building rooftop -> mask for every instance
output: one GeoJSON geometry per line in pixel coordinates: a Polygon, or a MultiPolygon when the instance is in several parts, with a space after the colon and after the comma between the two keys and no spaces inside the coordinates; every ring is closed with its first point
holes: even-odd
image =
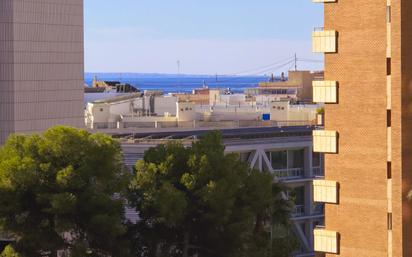
{"type": "Polygon", "coordinates": [[[131,94],[116,96],[115,96],[105,99],[96,100],[91,103],[96,104],[102,104],[107,103],[107,104],[119,102],[134,99],[142,96],[142,94],[140,93],[131,93],[131,94]]]}
{"type": "MultiPolygon", "coordinates": [[[[303,126],[266,127],[244,128],[234,128],[222,129],[210,128],[188,129],[160,129],[156,130],[150,129],[145,130],[143,129],[132,131],[110,130],[104,130],[104,132],[116,138],[128,140],[131,140],[130,143],[135,143],[135,140],[161,140],[182,139],[195,138],[200,137],[209,132],[218,130],[222,133],[222,137],[226,139],[243,139],[266,138],[273,138],[297,136],[311,136],[315,126],[311,125],[307,125],[303,126]]],[[[93,132],[98,132],[98,130],[93,130],[93,132]]]]}

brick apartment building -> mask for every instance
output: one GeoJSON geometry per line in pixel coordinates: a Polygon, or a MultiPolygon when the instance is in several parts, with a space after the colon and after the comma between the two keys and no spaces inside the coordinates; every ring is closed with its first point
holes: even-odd
{"type": "Polygon", "coordinates": [[[325,81],[314,83],[315,101],[326,103],[325,112],[325,131],[314,131],[314,145],[315,151],[327,153],[325,164],[325,181],[314,181],[315,201],[326,202],[325,219],[325,227],[315,229],[315,250],[330,256],[395,257],[412,256],[412,212],[411,203],[406,197],[412,185],[412,36],[412,0],[312,0],[317,3],[324,3],[325,15],[324,28],[316,29],[313,33],[313,51],[325,54],[325,81]]]}

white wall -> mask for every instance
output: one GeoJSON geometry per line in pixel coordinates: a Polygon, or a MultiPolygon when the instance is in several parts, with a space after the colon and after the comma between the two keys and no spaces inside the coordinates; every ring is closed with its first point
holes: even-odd
{"type": "Polygon", "coordinates": [[[180,121],[184,122],[185,121],[191,121],[196,120],[197,116],[195,106],[192,102],[177,102],[176,105],[176,112],[177,120],[180,121]]]}
{"type": "Polygon", "coordinates": [[[178,97],[172,96],[156,96],[155,99],[155,110],[154,110],[157,115],[162,116],[167,112],[174,116],[176,116],[176,102],[178,101],[178,97]]]}

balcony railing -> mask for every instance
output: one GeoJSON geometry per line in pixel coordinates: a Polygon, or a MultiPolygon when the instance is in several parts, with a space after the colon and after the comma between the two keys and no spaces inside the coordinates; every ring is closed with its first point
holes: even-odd
{"type": "Polygon", "coordinates": [[[313,167],[313,173],[314,177],[324,177],[324,170],[320,167],[313,167]]]}
{"type": "Polygon", "coordinates": [[[295,217],[301,217],[305,216],[305,206],[303,205],[295,205],[294,210],[292,212],[292,216],[295,217]]]}
{"type": "Polygon", "coordinates": [[[279,121],[246,120],[234,120],[232,121],[191,121],[187,122],[167,121],[133,122],[105,122],[89,124],[85,124],[88,128],[100,130],[111,129],[135,129],[139,128],[146,129],[168,129],[172,128],[181,129],[193,129],[216,128],[225,128],[229,129],[246,128],[280,127],[288,127],[305,126],[312,127],[316,125],[316,120],[301,120],[279,121]]]}
{"type": "Polygon", "coordinates": [[[282,169],[274,170],[274,174],[277,178],[284,179],[290,179],[303,178],[304,176],[304,168],[292,168],[288,169],[282,169]]]}
{"type": "Polygon", "coordinates": [[[312,214],[316,215],[320,215],[324,214],[324,204],[320,203],[315,203],[313,207],[312,214]]]}
{"type": "Polygon", "coordinates": [[[317,32],[324,31],[324,27],[319,27],[321,26],[317,27],[314,27],[314,30],[312,31],[317,32]]]}

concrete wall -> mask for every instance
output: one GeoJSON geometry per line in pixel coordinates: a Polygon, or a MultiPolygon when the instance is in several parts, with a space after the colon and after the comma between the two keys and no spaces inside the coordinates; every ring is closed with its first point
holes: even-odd
{"type": "Polygon", "coordinates": [[[62,124],[80,127],[84,127],[83,104],[83,78],[84,74],[83,61],[83,0],[77,0],[39,0],[33,1],[11,0],[1,0],[0,5],[0,49],[1,53],[0,64],[0,143],[4,141],[9,134],[15,132],[32,132],[41,131],[57,124],[62,124]]]}
{"type": "Polygon", "coordinates": [[[190,102],[176,102],[176,114],[177,120],[182,122],[189,121],[193,121],[197,119],[197,115],[194,103],[190,102]]]}
{"type": "Polygon", "coordinates": [[[178,101],[186,101],[193,102],[200,105],[209,105],[209,94],[175,94],[177,95],[174,95],[178,97],[178,101]]]}
{"type": "Polygon", "coordinates": [[[176,103],[178,99],[177,97],[173,96],[156,96],[155,99],[155,110],[154,110],[157,115],[162,116],[167,112],[168,113],[175,116],[176,114],[176,103]]]}

